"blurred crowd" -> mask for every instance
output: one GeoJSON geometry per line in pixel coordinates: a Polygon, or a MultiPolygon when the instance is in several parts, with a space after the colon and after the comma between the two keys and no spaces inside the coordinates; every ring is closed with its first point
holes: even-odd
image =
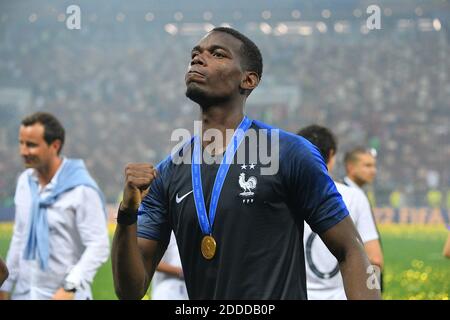
{"type": "MultiPolygon", "coordinates": [[[[403,31],[392,27],[364,34],[357,30],[346,34],[314,33],[310,36],[293,35],[277,36],[256,31],[247,31],[243,25],[240,29],[255,41],[263,53],[264,69],[261,87],[250,96],[247,108],[249,116],[293,132],[312,122],[331,127],[339,138],[338,179],[344,176],[342,160],[345,151],[358,144],[377,149],[378,173],[373,191],[378,206],[389,205],[395,192],[395,200],[409,206],[423,206],[428,204],[427,194],[431,189],[442,193],[442,204],[450,187],[450,45],[447,30],[424,32],[412,29],[403,31]],[[272,91],[282,92],[289,87],[289,95],[273,100],[272,91]]],[[[121,190],[124,164],[133,161],[148,161],[157,163],[167,155],[176,142],[170,142],[171,131],[180,127],[193,130],[192,121],[198,117],[198,107],[185,98],[184,76],[190,59],[190,51],[200,36],[170,35],[162,27],[131,28],[124,24],[110,28],[89,26],[79,31],[71,31],[61,27],[41,25],[33,26],[12,25],[0,31],[0,205],[11,206],[16,179],[22,168],[17,146],[17,133],[20,121],[26,114],[39,110],[51,111],[62,121],[67,133],[63,155],[83,158],[110,202],[116,202],[121,190]]]]}

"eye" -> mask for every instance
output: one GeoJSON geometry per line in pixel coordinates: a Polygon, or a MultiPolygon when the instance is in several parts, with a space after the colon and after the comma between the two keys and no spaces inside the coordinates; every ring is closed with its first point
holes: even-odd
{"type": "Polygon", "coordinates": [[[191,59],[195,59],[193,58],[199,53],[195,52],[192,52],[191,55],[191,59]]]}
{"type": "Polygon", "coordinates": [[[219,51],[214,51],[213,54],[213,56],[221,58],[226,56],[225,55],[219,51]]]}

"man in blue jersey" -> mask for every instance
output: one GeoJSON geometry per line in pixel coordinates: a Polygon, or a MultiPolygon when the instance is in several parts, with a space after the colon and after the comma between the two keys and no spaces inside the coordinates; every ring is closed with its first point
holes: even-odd
{"type": "Polygon", "coordinates": [[[197,136],[175,154],[163,161],[155,168],[150,164],[142,163],[128,164],[125,170],[124,196],[119,210],[112,252],[113,275],[116,293],[120,299],[140,299],[146,292],[156,268],[168,244],[172,229],[177,240],[187,288],[190,299],[307,299],[303,245],[303,228],[305,220],[321,238],[338,260],[347,296],[351,299],[380,299],[379,290],[367,287],[369,262],[358,234],[339,193],[327,172],[326,166],[318,150],[305,139],[251,120],[244,115],[244,108],[247,97],[258,86],[262,73],[262,58],[259,50],[253,42],[233,28],[213,28],[191,51],[191,61],[186,75],[187,97],[200,105],[202,125],[202,134],[211,129],[219,130],[225,138],[220,142],[210,142],[197,136]],[[259,158],[255,160],[244,150],[251,149],[257,154],[267,147],[265,142],[275,140],[276,144],[269,144],[271,153],[279,163],[279,168],[272,174],[262,174],[263,162],[259,158]],[[209,156],[221,160],[211,164],[202,163],[202,158],[209,156]],[[247,138],[253,132],[258,132],[256,143],[250,143],[247,138]],[[233,136],[224,133],[230,129],[235,130],[233,136]],[[214,153],[207,147],[215,143],[214,153]],[[241,150],[244,156],[238,160],[241,150]]]}

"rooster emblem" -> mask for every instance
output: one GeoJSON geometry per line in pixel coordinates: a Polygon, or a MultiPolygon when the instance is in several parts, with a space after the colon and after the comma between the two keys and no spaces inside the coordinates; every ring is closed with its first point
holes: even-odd
{"type": "Polygon", "coordinates": [[[247,181],[246,181],[245,177],[245,173],[240,173],[239,178],[239,184],[242,189],[244,189],[245,190],[241,193],[239,194],[242,196],[249,197],[254,195],[254,192],[251,191],[256,188],[257,182],[257,181],[256,177],[252,176],[249,177],[247,181]]]}

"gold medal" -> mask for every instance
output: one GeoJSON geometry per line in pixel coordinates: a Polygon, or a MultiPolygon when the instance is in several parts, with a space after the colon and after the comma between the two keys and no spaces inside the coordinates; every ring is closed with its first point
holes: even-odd
{"type": "Polygon", "coordinates": [[[216,250],[216,242],[214,238],[211,236],[207,235],[203,237],[201,244],[201,251],[204,258],[208,260],[212,259],[214,257],[216,250]]]}

